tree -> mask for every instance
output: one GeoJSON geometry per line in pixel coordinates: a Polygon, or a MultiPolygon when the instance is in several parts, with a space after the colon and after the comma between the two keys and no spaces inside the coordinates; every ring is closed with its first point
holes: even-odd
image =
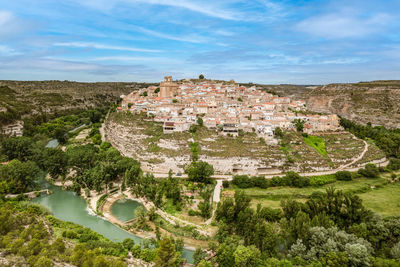
{"type": "Polygon", "coordinates": [[[203,200],[203,201],[198,204],[198,207],[200,211],[200,215],[205,219],[210,218],[212,209],[211,202],[210,204],[211,192],[207,190],[201,193],[203,200]]]}
{"type": "Polygon", "coordinates": [[[155,94],[158,94],[160,92],[160,88],[158,86],[154,91],[155,94]]]}
{"type": "Polygon", "coordinates": [[[219,245],[216,251],[216,260],[219,266],[224,267],[230,267],[235,266],[235,259],[234,255],[235,251],[238,246],[238,238],[233,236],[229,236],[223,243],[219,245]]]}
{"type": "Polygon", "coordinates": [[[25,161],[29,159],[32,154],[32,148],[34,145],[32,139],[27,137],[11,137],[13,138],[8,138],[4,140],[1,144],[1,153],[6,155],[9,161],[10,160],[17,159],[21,161],[25,161]]]}
{"type": "Polygon", "coordinates": [[[305,121],[300,119],[294,119],[293,122],[295,126],[297,131],[299,132],[303,132],[305,121]]]}
{"type": "Polygon", "coordinates": [[[64,153],[61,149],[51,148],[45,148],[44,152],[43,153],[43,160],[42,158],[43,167],[47,170],[49,174],[53,179],[57,179],[59,176],[64,177],[66,175],[68,167],[68,161],[65,151],[64,153]]]}
{"type": "Polygon", "coordinates": [[[375,164],[369,163],[367,164],[366,164],[364,168],[358,170],[358,173],[363,176],[369,178],[374,178],[378,177],[379,173],[379,169],[378,168],[375,164]]]}
{"type": "Polygon", "coordinates": [[[132,187],[134,187],[139,181],[141,174],[142,176],[142,171],[140,167],[140,165],[135,165],[133,166],[125,172],[124,179],[125,182],[127,186],[132,187]]]}
{"type": "Polygon", "coordinates": [[[93,168],[96,162],[97,158],[98,148],[93,145],[87,145],[83,146],[79,146],[69,147],[66,152],[68,160],[68,165],[74,169],[77,173],[79,175],[80,175],[87,169],[93,168]]]}
{"type": "Polygon", "coordinates": [[[274,135],[279,138],[281,138],[285,135],[284,134],[281,128],[280,127],[276,127],[274,131],[274,135]]]}
{"type": "Polygon", "coordinates": [[[135,244],[134,240],[130,238],[125,238],[127,239],[124,239],[122,243],[124,247],[125,248],[130,251],[131,251],[135,244]]]}
{"type": "Polygon", "coordinates": [[[169,237],[164,237],[160,242],[160,246],[157,250],[157,254],[155,260],[155,266],[160,267],[168,267],[179,266],[179,265],[181,261],[179,253],[175,252],[175,247],[172,241],[169,237]]]}
{"type": "Polygon", "coordinates": [[[388,169],[395,171],[395,170],[399,170],[400,168],[400,159],[392,158],[391,160],[390,158],[389,164],[387,166],[388,169]]]}
{"type": "Polygon", "coordinates": [[[254,266],[258,266],[257,262],[259,262],[261,254],[259,250],[254,246],[248,246],[248,247],[241,245],[239,245],[236,249],[234,253],[235,265],[233,266],[241,267],[254,266]]]}
{"type": "Polygon", "coordinates": [[[102,117],[102,113],[97,110],[90,110],[89,113],[89,118],[91,122],[92,123],[96,123],[100,122],[100,121],[102,117]]]}
{"type": "Polygon", "coordinates": [[[65,144],[68,138],[68,132],[65,126],[60,125],[55,128],[53,135],[53,137],[57,139],[59,143],[64,144],[65,144]]]}
{"type": "Polygon", "coordinates": [[[59,238],[56,239],[53,244],[52,244],[55,249],[60,253],[64,253],[65,249],[66,249],[63,239],[59,237],[59,238]]]}
{"type": "Polygon", "coordinates": [[[25,162],[21,162],[16,159],[11,161],[6,165],[0,166],[0,177],[8,183],[7,189],[8,193],[21,193],[25,192],[29,189],[33,188],[35,179],[37,178],[40,172],[39,168],[37,166],[34,162],[30,161],[25,162]]]}
{"type": "Polygon", "coordinates": [[[351,172],[347,171],[339,171],[335,173],[335,176],[337,180],[348,181],[352,180],[352,176],[351,172]]]}
{"type": "Polygon", "coordinates": [[[202,74],[200,74],[199,77],[200,80],[203,80],[204,79],[204,75],[202,74]]]}
{"type": "Polygon", "coordinates": [[[203,120],[200,116],[199,118],[198,116],[197,123],[199,126],[203,126],[203,120]]]}
{"type": "Polygon", "coordinates": [[[196,182],[201,182],[206,183],[208,182],[210,177],[214,174],[214,169],[212,165],[206,162],[202,161],[197,161],[199,162],[193,162],[189,165],[186,168],[184,172],[188,174],[189,180],[196,182]]]}
{"type": "Polygon", "coordinates": [[[197,247],[193,255],[194,263],[195,266],[197,266],[204,258],[205,260],[206,254],[200,247],[197,247]]]}
{"type": "Polygon", "coordinates": [[[44,256],[41,256],[36,262],[34,266],[37,267],[50,267],[54,266],[52,261],[48,258],[44,256]]]}

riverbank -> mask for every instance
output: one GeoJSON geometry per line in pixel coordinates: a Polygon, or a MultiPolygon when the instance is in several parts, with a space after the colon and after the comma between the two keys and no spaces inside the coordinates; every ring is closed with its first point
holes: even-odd
{"type": "MultiPolygon", "coordinates": [[[[127,190],[123,192],[118,191],[118,192],[112,194],[106,198],[104,203],[101,209],[96,212],[97,207],[97,203],[100,198],[103,194],[98,194],[97,192],[93,191],[90,192],[90,197],[84,197],[89,205],[89,209],[95,213],[102,218],[113,224],[117,227],[127,232],[135,235],[141,238],[147,239],[152,238],[156,238],[156,236],[153,232],[137,231],[132,232],[125,229],[130,225],[126,223],[128,222],[123,222],[113,215],[111,211],[111,206],[119,200],[124,199],[130,200],[138,202],[148,211],[153,208],[156,208],[156,213],[169,223],[173,225],[177,225],[177,222],[186,225],[192,225],[196,227],[200,227],[199,226],[186,221],[180,219],[168,214],[161,210],[155,207],[153,203],[149,201],[144,198],[137,197],[127,190]]],[[[167,231],[160,229],[161,234],[165,234],[172,235],[176,238],[183,238],[185,245],[184,247],[185,249],[194,251],[196,247],[208,248],[208,242],[206,241],[194,239],[187,237],[181,237],[167,231]]],[[[214,234],[204,230],[197,229],[201,234],[210,236],[214,234]]],[[[154,226],[152,222],[148,222],[154,226]]]]}

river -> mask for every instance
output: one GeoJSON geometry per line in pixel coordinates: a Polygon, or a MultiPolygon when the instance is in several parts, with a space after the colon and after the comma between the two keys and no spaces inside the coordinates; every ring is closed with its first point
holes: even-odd
{"type": "Polygon", "coordinates": [[[128,199],[120,199],[113,203],[111,207],[111,214],[115,217],[120,221],[122,222],[126,222],[135,218],[135,212],[138,207],[140,207],[144,208],[142,204],[136,201],[128,199]]]}
{"type": "MultiPolygon", "coordinates": [[[[127,238],[131,238],[137,243],[141,242],[142,238],[134,235],[118,227],[104,219],[94,214],[89,208],[85,200],[71,191],[64,191],[61,187],[55,186],[43,180],[39,183],[43,189],[47,188],[50,189],[53,193],[49,195],[42,194],[42,195],[31,200],[33,202],[47,207],[55,217],[61,220],[68,221],[84,226],[93,230],[113,241],[120,242],[127,238]]],[[[181,256],[186,259],[189,263],[193,263],[193,250],[184,249],[181,256]]],[[[52,147],[57,146],[56,143],[51,140],[47,147],[52,147]]]]}

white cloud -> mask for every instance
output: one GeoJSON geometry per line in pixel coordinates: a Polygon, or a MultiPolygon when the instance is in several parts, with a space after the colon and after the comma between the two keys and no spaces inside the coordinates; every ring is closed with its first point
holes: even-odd
{"type": "Polygon", "coordinates": [[[114,50],[126,51],[137,52],[146,52],[155,53],[162,52],[161,50],[145,49],[131,47],[117,46],[107,45],[89,42],[58,42],[60,43],[55,43],[52,45],[57,46],[67,47],[86,48],[93,48],[97,49],[114,50]]]}
{"type": "Polygon", "coordinates": [[[343,13],[335,13],[333,14],[327,14],[306,19],[296,25],[296,29],[303,32],[313,35],[330,39],[341,38],[363,37],[380,31],[390,20],[390,16],[386,14],[378,14],[368,17],[360,17],[355,14],[343,13]]]}
{"type": "Polygon", "coordinates": [[[0,27],[4,27],[7,23],[11,22],[13,18],[14,18],[12,13],[8,11],[0,10],[0,27]]]}
{"type": "Polygon", "coordinates": [[[9,47],[4,45],[0,45],[0,55],[5,56],[9,56],[18,55],[19,53],[15,50],[9,47]]]}
{"type": "Polygon", "coordinates": [[[199,3],[194,1],[178,0],[135,0],[135,2],[142,2],[144,3],[170,6],[190,10],[190,11],[200,13],[212,17],[229,20],[241,20],[240,15],[234,12],[225,10],[219,7],[212,4],[212,2],[208,1],[205,3],[199,3]]]}
{"type": "Polygon", "coordinates": [[[163,6],[173,7],[188,10],[193,12],[198,13],[211,17],[228,20],[245,20],[244,16],[240,13],[230,10],[228,10],[220,5],[216,5],[217,2],[204,1],[182,0],[91,0],[83,1],[71,0],[77,3],[82,4],[87,6],[105,11],[107,11],[111,9],[119,3],[138,4],[156,5],[163,6]]]}
{"type": "Polygon", "coordinates": [[[159,32],[142,27],[138,26],[133,26],[134,29],[143,33],[153,36],[165,39],[173,40],[178,41],[196,43],[205,43],[209,41],[209,39],[205,37],[194,34],[185,36],[177,36],[159,32]]]}

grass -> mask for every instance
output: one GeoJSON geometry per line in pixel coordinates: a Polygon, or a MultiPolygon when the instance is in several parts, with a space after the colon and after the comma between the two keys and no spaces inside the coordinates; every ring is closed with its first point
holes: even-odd
{"type": "Polygon", "coordinates": [[[325,142],[323,138],[315,136],[307,136],[309,137],[304,137],[304,140],[306,144],[314,148],[319,154],[323,156],[328,157],[328,154],[325,147],[325,142]]]}
{"type": "Polygon", "coordinates": [[[373,211],[382,215],[383,216],[398,216],[400,213],[400,183],[390,183],[382,187],[375,189],[359,195],[363,202],[365,206],[373,211]]]}
{"type": "MultiPolygon", "coordinates": [[[[256,206],[259,202],[263,207],[280,208],[281,199],[294,199],[301,202],[305,202],[312,193],[318,191],[325,192],[326,188],[333,186],[338,190],[342,190],[346,192],[350,191],[355,192],[361,196],[374,193],[376,190],[380,190],[387,187],[387,179],[383,178],[370,179],[364,178],[360,178],[350,181],[338,181],[317,187],[312,187],[298,188],[283,186],[285,187],[273,187],[265,189],[255,188],[241,189],[252,198],[251,205],[256,206]],[[371,187],[378,187],[375,189],[371,189],[371,187]]],[[[367,201],[364,203],[367,207],[372,209],[372,205],[374,202],[370,200],[371,204],[367,201]]],[[[236,189],[231,188],[224,190],[226,192],[230,191],[229,195],[233,196],[233,191],[236,189]]],[[[391,199],[390,195],[386,195],[386,199],[391,199]]],[[[400,193],[400,186],[399,184],[399,189],[398,193],[400,193]]],[[[377,201],[375,205],[380,205],[377,201]]],[[[383,193],[381,197],[384,197],[383,193]]],[[[400,194],[399,195],[399,201],[400,199],[400,194]]]]}
{"type": "Polygon", "coordinates": [[[168,201],[164,204],[163,209],[163,210],[169,214],[174,215],[181,212],[178,212],[175,205],[174,206],[172,200],[168,199],[168,201]]]}

